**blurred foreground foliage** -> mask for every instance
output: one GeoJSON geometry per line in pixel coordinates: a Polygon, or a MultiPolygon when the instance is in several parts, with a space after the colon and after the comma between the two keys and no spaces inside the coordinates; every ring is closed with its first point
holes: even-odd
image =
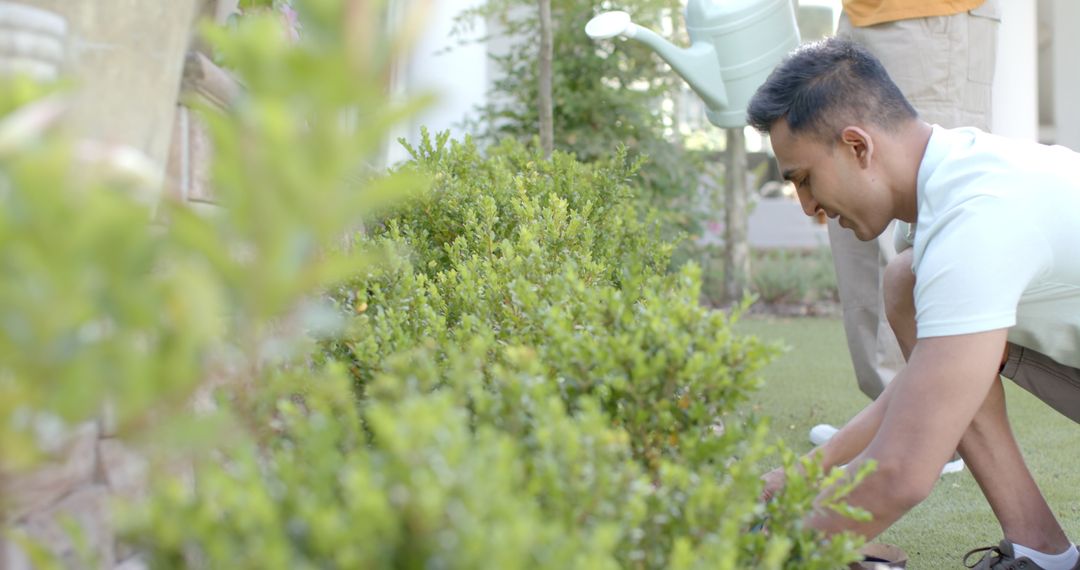
{"type": "MultiPolygon", "coordinates": [[[[381,8],[367,2],[297,1],[304,23],[304,41],[289,43],[272,16],[246,18],[232,31],[209,30],[210,42],[245,80],[249,97],[230,115],[206,113],[217,152],[213,178],[222,208],[208,216],[165,202],[154,219],[146,198],[110,176],[86,176],[70,145],[52,136],[26,136],[4,147],[26,101],[7,97],[4,110],[19,108],[0,127],[0,263],[8,277],[0,287],[0,423],[5,469],[32,467],[44,433],[96,415],[108,401],[121,436],[142,441],[154,461],[150,495],[117,511],[125,539],[153,568],[838,568],[851,559],[859,541],[843,536],[826,541],[801,526],[821,483],[836,483],[809,465],[777,499],[763,505],[757,463],[767,452],[764,423],[733,413],[759,383],[758,371],[775,349],[732,332],[733,317],[699,307],[700,273],[694,266],[666,273],[671,247],[659,238],[656,220],[643,216],[634,186],[637,165],[623,152],[588,165],[559,152],[548,162],[518,143],[506,142],[481,153],[472,143],[425,137],[409,163],[383,174],[370,167],[388,130],[419,103],[390,104],[384,97],[387,66],[409,38],[378,33],[381,8]],[[205,410],[193,414],[190,402],[198,392],[205,410]]],[[[817,506],[848,511],[836,499],[817,506]]]]}

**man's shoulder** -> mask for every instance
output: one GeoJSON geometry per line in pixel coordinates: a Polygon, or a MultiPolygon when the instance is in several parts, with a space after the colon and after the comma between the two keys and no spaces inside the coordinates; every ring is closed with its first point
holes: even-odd
{"type": "Polygon", "coordinates": [[[1030,141],[987,133],[973,127],[945,129],[936,125],[919,171],[919,199],[941,205],[943,201],[929,199],[935,196],[950,195],[963,202],[973,195],[990,194],[998,195],[1021,194],[1025,199],[1038,197],[1029,190],[1038,186],[1051,186],[1080,192],[1080,179],[1074,175],[1080,168],[1080,154],[1062,146],[1049,146],[1030,141]]]}
{"type": "Polygon", "coordinates": [[[950,166],[971,161],[997,166],[1006,171],[1018,174],[1037,173],[1045,170],[1046,166],[1073,164],[1080,161],[1080,153],[1060,145],[1048,145],[1032,140],[995,134],[983,131],[975,127],[964,127],[948,129],[935,125],[930,144],[936,144],[943,155],[943,165],[950,166]]]}

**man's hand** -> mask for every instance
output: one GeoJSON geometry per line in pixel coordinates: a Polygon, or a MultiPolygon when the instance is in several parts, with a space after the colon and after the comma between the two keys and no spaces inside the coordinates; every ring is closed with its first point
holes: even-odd
{"type": "Polygon", "coordinates": [[[765,483],[759,500],[768,501],[775,497],[778,492],[783,488],[786,482],[786,476],[782,467],[773,470],[763,475],[762,479],[765,483]]]}
{"type": "MultiPolygon", "coordinates": [[[[875,435],[883,417],[894,386],[890,383],[882,394],[846,424],[829,441],[805,454],[806,459],[820,461],[823,469],[826,473],[835,466],[848,463],[862,452],[875,435]]],[[[786,485],[786,476],[782,467],[772,470],[761,477],[765,484],[760,497],[761,501],[769,501],[786,485]]]]}

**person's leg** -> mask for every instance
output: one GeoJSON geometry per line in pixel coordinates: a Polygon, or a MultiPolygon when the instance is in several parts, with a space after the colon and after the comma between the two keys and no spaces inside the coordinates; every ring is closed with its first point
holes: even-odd
{"type": "Polygon", "coordinates": [[[859,389],[871,399],[876,399],[903,364],[901,354],[884,315],[880,285],[882,270],[893,253],[891,231],[887,231],[874,241],[862,242],[849,230],[840,227],[833,218],[828,221],[828,233],[836,274],[846,338],[859,389]]]}
{"type": "MultiPolygon", "coordinates": [[[[1041,552],[1058,553],[1067,550],[1071,544],[1043,497],[1025,463],[1008,421],[1003,388],[999,379],[993,387],[959,444],[959,451],[999,521],[1006,540],[1041,552]]],[[[886,313],[905,357],[909,356],[916,342],[915,306],[913,296],[915,277],[911,270],[912,251],[907,249],[896,257],[886,270],[884,285],[886,313]]]]}
{"type": "Polygon", "coordinates": [[[994,385],[982,407],[960,442],[959,451],[999,521],[1006,540],[1046,553],[1059,553],[1069,548],[1071,544],[1043,496],[1026,465],[1007,419],[1004,392],[999,379],[994,385]]]}
{"type": "Polygon", "coordinates": [[[844,28],[844,17],[837,33],[860,43],[879,59],[893,80],[923,120],[949,128],[972,126],[985,130],[990,130],[992,88],[997,47],[997,32],[999,20],[997,0],[987,0],[979,9],[947,16],[907,19],[860,28],[844,28]]]}
{"type": "Polygon", "coordinates": [[[909,358],[916,342],[917,335],[914,299],[915,276],[912,270],[913,252],[911,248],[897,254],[886,267],[883,278],[883,300],[886,317],[893,332],[905,361],[909,358]]]}

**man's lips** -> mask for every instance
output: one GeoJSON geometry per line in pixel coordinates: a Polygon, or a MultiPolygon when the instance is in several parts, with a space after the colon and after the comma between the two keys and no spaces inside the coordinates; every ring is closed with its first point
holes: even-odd
{"type": "Polygon", "coordinates": [[[816,214],[823,214],[830,219],[838,217],[839,214],[830,212],[828,210],[819,207],[816,211],[816,214]]]}

